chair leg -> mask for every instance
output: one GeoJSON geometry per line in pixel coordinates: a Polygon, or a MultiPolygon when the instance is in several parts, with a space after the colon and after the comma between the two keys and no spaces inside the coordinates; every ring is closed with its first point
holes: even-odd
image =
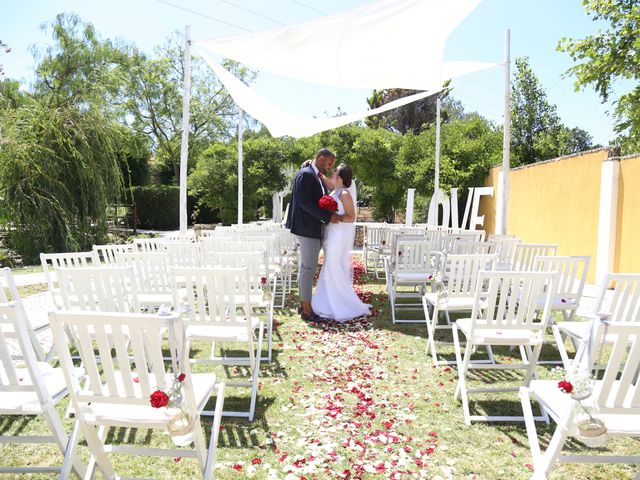
{"type": "Polygon", "coordinates": [[[471,342],[468,338],[466,343],[464,361],[462,359],[460,347],[458,327],[455,323],[452,326],[452,330],[456,355],[456,359],[458,368],[458,384],[453,398],[457,400],[459,394],[460,394],[463,408],[464,419],[466,426],[471,424],[465,376],[466,376],[466,368],[468,365],[472,348],[471,342]]]}
{"type": "Polygon", "coordinates": [[[252,373],[251,386],[252,390],[250,403],[249,414],[249,422],[253,421],[254,417],[255,409],[257,398],[259,384],[260,354],[262,346],[263,336],[264,327],[261,325],[259,329],[259,334],[256,351],[258,353],[254,357],[252,361],[252,373]]]}
{"type": "Polygon", "coordinates": [[[43,415],[51,433],[64,457],[64,461],[61,473],[61,478],[67,478],[71,470],[78,478],[82,478],[86,473],[86,468],[75,454],[75,449],[78,439],[79,428],[77,419],[74,423],[74,426],[70,437],[67,436],[61,421],[53,404],[49,404],[43,411],[43,415]]]}
{"type": "Polygon", "coordinates": [[[225,382],[218,383],[216,405],[214,411],[214,415],[207,455],[206,465],[203,476],[204,480],[208,480],[213,478],[213,470],[215,463],[216,453],[220,429],[221,420],[224,401],[225,382]]]}
{"type": "Polygon", "coordinates": [[[82,424],[82,429],[88,446],[91,453],[90,467],[87,471],[87,475],[92,474],[89,478],[93,478],[92,472],[96,464],[105,478],[109,480],[114,480],[118,478],[113,466],[104,449],[104,445],[102,439],[106,430],[104,426],[99,427],[100,432],[93,426],[85,424],[82,424]],[[91,463],[92,459],[94,463],[92,467],[91,463]]]}
{"type": "Polygon", "coordinates": [[[428,306],[426,301],[423,296],[423,305],[425,317],[427,325],[427,354],[431,353],[433,364],[434,366],[438,366],[438,361],[435,342],[435,333],[438,317],[439,312],[437,304],[433,306],[432,315],[429,315],[428,306]]]}

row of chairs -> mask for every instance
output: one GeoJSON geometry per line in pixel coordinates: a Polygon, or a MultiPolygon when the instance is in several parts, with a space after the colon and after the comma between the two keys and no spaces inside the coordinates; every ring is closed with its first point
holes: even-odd
{"type": "MultiPolygon", "coordinates": [[[[208,267],[181,266],[147,270],[143,279],[139,278],[144,269],[134,264],[170,258],[169,247],[187,243],[173,239],[147,248],[110,248],[111,258],[99,257],[99,267],[92,266],[96,249],[90,259],[68,256],[49,271],[57,290],[60,309],[50,314],[42,328],[50,327],[61,368],[54,369],[45,361],[51,358],[53,350],[46,355],[36,337],[42,331],[32,328],[9,270],[3,270],[0,300],[0,334],[14,339],[1,338],[2,390],[24,400],[27,391],[39,403],[20,401],[10,402],[2,414],[43,414],[53,433],[48,439],[3,437],[3,441],[55,441],[65,457],[63,465],[55,470],[65,477],[72,473],[91,479],[97,466],[105,477],[114,478],[116,474],[107,453],[166,455],[197,458],[204,478],[211,478],[221,415],[244,416],[252,420],[255,411],[265,318],[273,324],[273,300],[264,300],[262,279],[264,251],[248,250],[241,255],[217,251],[208,267]],[[177,372],[185,374],[182,385],[183,407],[193,419],[191,434],[195,449],[164,449],[106,444],[108,426],[145,427],[166,430],[170,419],[164,412],[149,407],[149,395],[156,389],[168,391],[177,372]],[[190,374],[191,362],[248,367],[248,381],[219,381],[214,374],[190,374]],[[223,411],[225,387],[248,387],[251,391],[248,410],[241,412],[223,411]],[[53,406],[67,394],[71,397],[70,408],[75,414],[74,428],[67,436],[53,406]],[[158,295],[151,300],[149,291],[139,293],[138,286],[159,283],[158,277],[167,277],[172,288],[169,297],[158,295]],[[80,463],[76,454],[80,431],[84,436],[91,452],[88,467],[80,463]],[[192,342],[212,344],[209,358],[190,358],[192,342]],[[204,440],[201,415],[213,415],[213,426],[208,447],[204,440]],[[167,314],[163,307],[158,313],[138,313],[155,310],[160,303],[173,306],[176,313],[167,314]],[[30,365],[28,375],[18,370],[17,361],[30,365]],[[206,410],[212,393],[216,397],[215,408],[206,410]]],[[[21,473],[29,471],[53,471],[53,467],[11,468],[1,470],[7,473],[21,473]]],[[[271,275],[270,290],[274,291],[276,277],[271,275]]]]}

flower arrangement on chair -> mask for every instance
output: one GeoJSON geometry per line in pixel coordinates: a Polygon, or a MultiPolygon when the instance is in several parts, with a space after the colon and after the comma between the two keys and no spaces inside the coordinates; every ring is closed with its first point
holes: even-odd
{"type": "Polygon", "coordinates": [[[432,289],[436,291],[438,296],[438,299],[444,301],[447,297],[447,289],[442,278],[442,273],[438,270],[436,270],[428,276],[427,279],[432,284],[432,289]]]}
{"type": "Polygon", "coordinates": [[[570,372],[565,372],[568,379],[563,379],[558,382],[558,388],[564,393],[569,394],[579,408],[575,419],[578,430],[580,440],[589,447],[601,447],[607,442],[607,429],[602,419],[598,417],[598,410],[597,405],[585,405],[582,401],[588,398],[592,394],[593,390],[594,378],[589,372],[581,371],[576,369],[570,372]]]}
{"type": "Polygon", "coordinates": [[[172,383],[167,391],[157,389],[149,396],[150,403],[153,408],[174,408],[179,411],[173,412],[167,426],[168,430],[173,442],[178,446],[187,446],[193,442],[193,430],[195,423],[193,416],[183,410],[183,400],[182,385],[185,379],[185,373],[174,374],[172,383]]]}

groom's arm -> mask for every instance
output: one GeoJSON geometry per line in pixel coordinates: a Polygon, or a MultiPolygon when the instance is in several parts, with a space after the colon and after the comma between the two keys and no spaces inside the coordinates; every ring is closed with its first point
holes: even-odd
{"type": "Polygon", "coordinates": [[[317,179],[310,174],[305,174],[303,173],[296,178],[296,183],[295,187],[296,199],[301,208],[307,213],[323,223],[330,223],[332,213],[321,209],[317,204],[317,200],[314,195],[315,186],[312,182],[317,182],[317,179]]]}

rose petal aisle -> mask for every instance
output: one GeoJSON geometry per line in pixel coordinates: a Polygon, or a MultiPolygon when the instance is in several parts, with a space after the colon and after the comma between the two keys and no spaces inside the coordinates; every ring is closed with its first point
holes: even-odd
{"type": "Polygon", "coordinates": [[[425,358],[425,325],[392,325],[383,284],[364,274],[361,263],[355,262],[353,271],[358,284],[354,287],[359,296],[375,308],[375,316],[345,324],[329,322],[310,324],[302,322],[294,312],[295,304],[278,318],[274,363],[263,365],[259,402],[254,423],[224,417],[215,478],[232,479],[250,478],[271,479],[361,479],[374,478],[397,479],[423,478],[438,479],[503,479],[526,478],[530,475],[531,461],[524,425],[514,424],[464,426],[460,404],[453,399],[457,376],[455,368],[445,366],[434,368],[425,358]]]}

